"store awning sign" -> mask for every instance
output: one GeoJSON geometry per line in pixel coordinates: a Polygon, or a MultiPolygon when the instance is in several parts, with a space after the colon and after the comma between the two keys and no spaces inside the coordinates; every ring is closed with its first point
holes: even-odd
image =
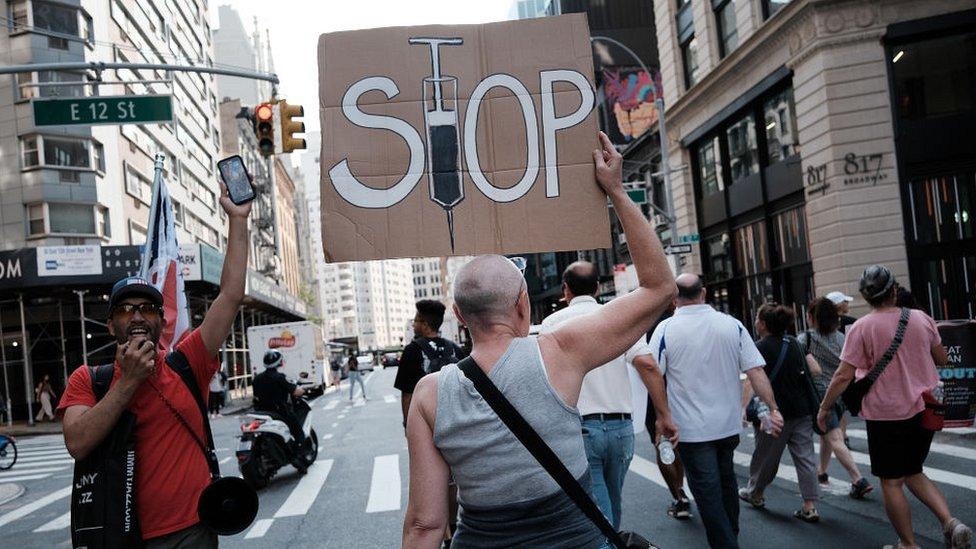
{"type": "Polygon", "coordinates": [[[606,200],[595,181],[592,153],[598,146],[592,56],[585,13],[554,17],[476,25],[397,27],[325,34],[319,40],[320,117],[323,136],[321,152],[322,232],[326,261],[591,249],[611,246],[606,200]]]}
{"type": "Polygon", "coordinates": [[[37,268],[38,277],[102,275],[102,266],[100,254],[100,246],[94,245],[82,245],[80,246],[46,246],[38,247],[36,256],[37,268]]]}

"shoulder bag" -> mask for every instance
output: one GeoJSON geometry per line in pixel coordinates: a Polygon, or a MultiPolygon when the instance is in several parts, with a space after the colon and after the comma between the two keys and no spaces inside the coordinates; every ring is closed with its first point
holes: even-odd
{"type": "Polygon", "coordinates": [[[468,357],[458,362],[458,367],[473,384],[478,392],[501,420],[570,498],[589,520],[593,522],[610,542],[619,549],[656,549],[649,541],[634,532],[619,532],[615,530],[585,490],[541,437],[512,405],[472,358],[468,357]]]}
{"type": "Polygon", "coordinates": [[[907,308],[902,308],[895,336],[888,348],[881,358],[865,377],[851,382],[841,395],[843,402],[852,415],[856,416],[860,413],[863,399],[874,383],[883,372],[895,355],[902,342],[911,311],[907,308]]]}
{"type": "MultiPolygon", "coordinates": [[[[772,370],[769,375],[770,386],[778,375],[784,363],[789,344],[789,336],[784,335],[780,352],[772,370]]],[[[758,413],[762,401],[758,395],[753,395],[748,403],[746,407],[746,419],[755,425],[759,423],[760,419],[758,413]]]]}

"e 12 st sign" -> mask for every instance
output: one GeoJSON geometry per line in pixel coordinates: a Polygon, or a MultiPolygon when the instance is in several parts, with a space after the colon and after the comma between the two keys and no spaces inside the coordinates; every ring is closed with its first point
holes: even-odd
{"type": "Polygon", "coordinates": [[[147,96],[103,96],[83,98],[45,99],[32,101],[35,126],[94,125],[106,124],[155,123],[165,123],[173,121],[172,95],[149,95],[147,96]]]}

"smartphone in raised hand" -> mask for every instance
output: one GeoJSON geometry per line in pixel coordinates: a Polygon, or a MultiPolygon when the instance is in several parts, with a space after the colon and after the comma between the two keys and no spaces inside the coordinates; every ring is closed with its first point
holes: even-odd
{"type": "Polygon", "coordinates": [[[239,205],[246,203],[252,200],[257,196],[246,168],[242,159],[239,155],[234,155],[218,161],[217,166],[221,176],[228,190],[229,197],[234,204],[239,205]]]}

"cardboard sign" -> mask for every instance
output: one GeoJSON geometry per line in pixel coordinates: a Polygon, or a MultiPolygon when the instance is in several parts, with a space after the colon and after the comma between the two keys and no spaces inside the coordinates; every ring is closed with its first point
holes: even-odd
{"type": "Polygon", "coordinates": [[[319,41],[321,144],[322,235],[326,261],[570,250],[609,247],[610,233],[606,200],[595,181],[592,151],[598,147],[592,57],[585,15],[574,15],[480,25],[401,27],[324,34],[319,41]]]}

